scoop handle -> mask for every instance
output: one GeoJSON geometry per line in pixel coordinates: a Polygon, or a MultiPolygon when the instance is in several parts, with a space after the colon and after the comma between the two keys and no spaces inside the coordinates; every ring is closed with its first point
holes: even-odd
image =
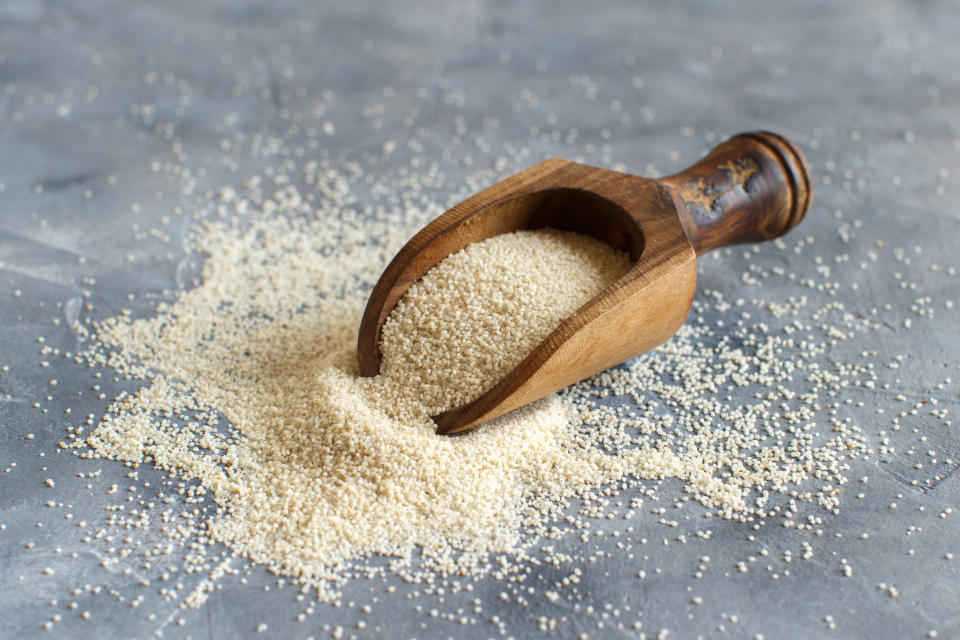
{"type": "Polygon", "coordinates": [[[714,249],[741,243],[771,240],[784,234],[801,221],[808,210],[812,199],[812,187],[804,154],[797,146],[782,136],[768,132],[750,132],[736,135],[716,147],[700,161],[682,172],[659,180],[670,191],[679,214],[681,223],[696,253],[700,255],[714,249]]]}

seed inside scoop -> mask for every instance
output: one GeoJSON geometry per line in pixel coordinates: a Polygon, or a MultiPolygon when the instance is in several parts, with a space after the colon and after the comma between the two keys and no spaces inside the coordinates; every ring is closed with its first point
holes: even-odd
{"type": "Polygon", "coordinates": [[[434,415],[473,401],[512,370],[563,320],[619,278],[630,266],[628,255],[588,236],[554,229],[506,233],[469,246],[439,263],[405,293],[386,321],[381,333],[382,373],[375,385],[382,385],[384,396],[395,398],[409,411],[434,415]]]}

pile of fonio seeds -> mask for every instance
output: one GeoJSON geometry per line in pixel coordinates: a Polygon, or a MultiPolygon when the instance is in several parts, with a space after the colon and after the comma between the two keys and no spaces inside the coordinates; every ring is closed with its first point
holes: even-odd
{"type": "MultiPolygon", "coordinates": [[[[480,575],[521,563],[539,539],[580,532],[559,515],[575,501],[602,495],[612,481],[629,488],[647,479],[680,478],[694,498],[722,517],[742,519],[778,515],[786,502],[808,501],[834,510],[847,459],[866,450],[857,426],[821,414],[820,396],[872,377],[870,366],[822,367],[823,351],[861,330],[847,317],[843,333],[794,339],[798,319],[776,332],[767,325],[807,310],[804,298],[776,306],[712,300],[717,309],[754,308],[766,321],[737,321],[717,330],[699,323],[698,305],[679,335],[659,349],[459,437],[436,436],[430,415],[473,399],[498,380],[564,318],[627,270],[627,257],[590,238],[552,230],[508,234],[471,246],[441,263],[410,289],[384,326],[382,376],[358,377],[354,341],[365,299],[388,258],[422,220],[417,218],[390,231],[343,213],[350,201],[345,188],[323,191],[328,198],[304,215],[304,199],[289,185],[266,206],[260,196],[221,191],[220,216],[194,228],[190,248],[205,255],[201,282],[143,320],[125,314],[78,330],[90,340],[85,357],[145,383],[139,391],[118,397],[85,443],[87,455],[155,465],[199,485],[219,506],[168,526],[168,536],[227,544],[235,553],[317,587],[321,597],[333,597],[346,576],[383,571],[382,554],[394,559],[387,568],[417,581],[441,575],[480,575]],[[733,386],[753,388],[755,403],[733,403],[723,390],[733,386]],[[380,229],[379,254],[371,251],[369,229],[380,229]],[[818,435],[819,418],[833,421],[828,438],[818,435]]],[[[821,319],[843,311],[833,305],[811,312],[821,319]]],[[[200,591],[188,603],[199,604],[206,596],[200,591]]],[[[345,184],[328,175],[324,184],[345,184]]]]}

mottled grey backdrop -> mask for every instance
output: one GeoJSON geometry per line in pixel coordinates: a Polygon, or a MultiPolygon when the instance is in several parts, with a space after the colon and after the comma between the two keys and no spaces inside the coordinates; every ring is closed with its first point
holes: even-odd
{"type": "MultiPolygon", "coordinates": [[[[601,606],[627,607],[649,635],[669,628],[670,637],[753,637],[922,638],[935,629],[941,638],[960,637],[960,558],[957,516],[938,517],[958,504],[958,480],[951,468],[937,480],[913,465],[929,451],[960,461],[957,433],[928,424],[922,413],[906,429],[889,434],[893,455],[878,453],[890,415],[926,397],[956,411],[960,321],[940,303],[960,293],[946,267],[960,265],[956,250],[960,239],[960,4],[945,1],[679,2],[253,2],[6,1],[0,7],[0,362],[0,456],[0,637],[168,637],[223,638],[252,635],[261,623],[270,637],[329,637],[322,625],[341,625],[358,637],[499,637],[494,624],[464,625],[426,615],[430,609],[470,611],[474,596],[517,637],[538,635],[538,616],[569,618],[555,635],[585,632],[592,637],[635,637],[601,606]],[[411,598],[407,584],[388,596],[381,582],[348,584],[342,606],[321,605],[302,623],[295,618],[307,606],[260,568],[226,581],[201,611],[182,611],[159,595],[171,582],[140,587],[142,576],[103,569],[95,546],[79,539],[106,522],[107,487],[137,487],[122,464],[85,461],[57,449],[69,426],[102,411],[125,382],[99,381],[108,399],[98,399],[91,372],[65,359],[40,354],[44,345],[67,352],[77,346],[67,320],[105,317],[126,307],[148,314],[151,301],[170,298],[185,280],[181,246],[187,216],[167,218],[175,206],[191,207],[200,193],[280,162],[222,146],[226,137],[249,145],[282,134],[302,115],[315,127],[334,123],[314,153],[362,161],[378,155],[385,171],[406,162],[406,146],[382,160],[384,141],[417,139],[426,158],[441,163],[451,183],[493,163],[505,145],[529,148],[529,164],[547,155],[579,155],[582,160],[651,175],[677,171],[723,137],[744,130],[768,128],[791,136],[806,150],[817,183],[814,208],[796,234],[815,237],[816,251],[845,287],[840,301],[856,315],[881,306],[886,329],[860,348],[878,350],[880,362],[902,361],[882,379],[902,381],[889,393],[849,392],[876,455],[857,463],[843,497],[840,516],[825,518],[810,561],[784,562],[783,549],[799,556],[810,537],[773,525],[754,532],[748,525],[711,520],[712,539],[662,545],[674,536],[647,513],[633,524],[651,543],[642,562],[624,563],[610,538],[608,561],[583,564],[581,612],[539,598],[526,607],[500,601],[501,583],[484,579],[471,594],[411,598]],[[938,309],[934,319],[918,318],[909,307],[924,296],[938,309]],[[159,237],[132,244],[133,226],[163,228],[159,237]],[[734,564],[765,549],[756,570],[740,575],[734,564]],[[710,570],[693,578],[702,555],[711,555],[710,570]],[[865,270],[855,268],[872,249],[880,257],[865,270]],[[852,578],[841,575],[841,557],[856,568],[852,578]],[[901,595],[893,599],[879,584],[895,584],[901,595]],[[577,129],[574,141],[549,133],[577,129]],[[70,591],[102,584],[100,594],[70,591]],[[857,236],[843,244],[841,224],[857,236]],[[358,610],[376,596],[371,615],[358,610]],[[100,468],[97,479],[76,478],[100,468]]],[[[700,284],[733,298],[758,296],[739,279],[749,262],[736,251],[703,269],[700,284]]],[[[781,254],[762,250],[752,262],[815,273],[811,258],[785,265],[781,254]]],[[[687,506],[680,532],[704,528],[701,508],[687,506]]],[[[667,506],[682,487],[668,482],[658,489],[667,506]]],[[[187,594],[202,576],[179,575],[187,594]]],[[[826,302],[824,294],[809,290],[813,304],[826,302]]],[[[155,540],[159,528],[136,533],[155,540]]],[[[140,482],[158,475],[141,469],[140,482]]]]}

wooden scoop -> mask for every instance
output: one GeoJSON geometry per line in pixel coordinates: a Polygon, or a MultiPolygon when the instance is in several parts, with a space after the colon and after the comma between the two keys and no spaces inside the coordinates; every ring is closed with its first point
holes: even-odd
{"type": "Polygon", "coordinates": [[[716,147],[700,161],[681,173],[655,180],[551,158],[499,182],[449,210],[417,233],[391,261],[370,295],[359,330],[358,351],[360,374],[373,377],[380,370],[380,329],[406,290],[442,259],[472,243],[514,230],[552,227],[592,236],[630,254],[633,265],[623,276],[567,318],[520,363],[499,382],[474,401],[433,417],[441,434],[467,430],[638,355],[668,340],[684,322],[692,303],[696,281],[696,256],[720,247],[777,238],[795,226],[808,211],[813,193],[805,158],[799,148],[781,136],[766,132],[741,133],[716,147]]]}

